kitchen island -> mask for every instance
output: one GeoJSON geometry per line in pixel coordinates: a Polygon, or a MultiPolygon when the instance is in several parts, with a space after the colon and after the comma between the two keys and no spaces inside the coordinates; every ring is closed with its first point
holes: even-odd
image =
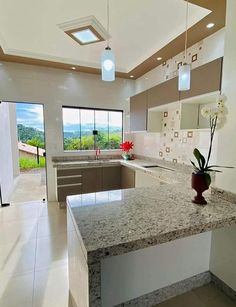
{"type": "Polygon", "coordinates": [[[236,204],[228,202],[215,195],[207,194],[208,206],[202,206],[194,205],[191,201],[194,194],[190,187],[190,173],[188,168],[165,169],[153,170],[142,167],[144,161],[134,161],[132,162],[121,162],[131,167],[151,173],[164,183],[158,186],[110,191],[71,196],[67,197],[68,223],[69,271],[71,305],[87,307],[102,306],[152,306],[172,296],[194,288],[210,281],[210,272],[211,234],[215,229],[229,227],[236,223],[236,204]]]}

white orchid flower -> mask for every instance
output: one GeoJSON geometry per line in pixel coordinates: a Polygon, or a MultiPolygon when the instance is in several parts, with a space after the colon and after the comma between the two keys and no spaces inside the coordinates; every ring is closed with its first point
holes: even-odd
{"type": "Polygon", "coordinates": [[[201,111],[201,115],[205,118],[209,118],[212,114],[212,112],[210,108],[206,106],[202,108],[201,111]]]}

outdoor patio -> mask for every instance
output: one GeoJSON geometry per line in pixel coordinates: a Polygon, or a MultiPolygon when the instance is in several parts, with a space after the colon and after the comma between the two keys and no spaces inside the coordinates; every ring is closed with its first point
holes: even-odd
{"type": "Polygon", "coordinates": [[[46,199],[46,177],[45,168],[39,168],[37,169],[33,169],[26,171],[21,172],[21,173],[16,180],[15,187],[10,199],[10,203],[27,202],[32,201],[36,201],[46,199]]]}

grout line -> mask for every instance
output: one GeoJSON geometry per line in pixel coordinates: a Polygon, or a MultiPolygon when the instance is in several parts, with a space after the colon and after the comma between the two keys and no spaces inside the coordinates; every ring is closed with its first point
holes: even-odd
{"type": "Polygon", "coordinates": [[[34,263],[33,278],[33,285],[32,298],[31,307],[35,306],[34,305],[35,288],[35,282],[36,266],[37,251],[38,243],[38,229],[40,217],[40,210],[38,210],[39,212],[37,213],[39,213],[37,218],[37,222],[36,237],[36,243],[35,252],[34,263]]]}

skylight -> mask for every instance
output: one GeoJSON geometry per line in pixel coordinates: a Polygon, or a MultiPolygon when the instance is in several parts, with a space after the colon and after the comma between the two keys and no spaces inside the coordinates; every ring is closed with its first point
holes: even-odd
{"type": "Polygon", "coordinates": [[[79,40],[81,44],[87,44],[95,42],[99,40],[99,39],[90,29],[87,29],[79,31],[72,33],[71,34],[78,40],[79,40]]]}

